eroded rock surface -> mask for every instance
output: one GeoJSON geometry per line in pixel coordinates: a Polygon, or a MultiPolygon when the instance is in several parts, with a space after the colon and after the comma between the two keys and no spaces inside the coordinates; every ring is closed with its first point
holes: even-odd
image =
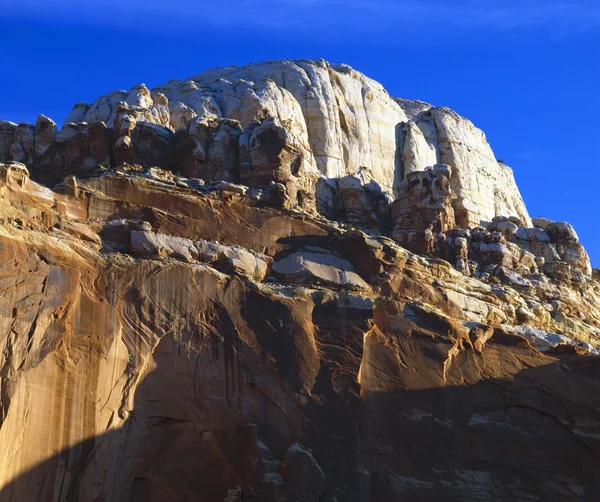
{"type": "MultiPolygon", "coordinates": [[[[186,182],[165,171],[124,167],[85,179],[70,178],[54,192],[28,179],[24,164],[0,165],[0,471],[0,501],[253,501],[512,500],[596,500],[600,495],[598,482],[600,413],[593,404],[600,390],[600,284],[595,270],[578,282],[547,273],[534,252],[518,267],[502,262],[503,271],[518,273],[528,284],[504,282],[500,273],[463,274],[444,259],[414,255],[387,238],[370,236],[297,211],[265,204],[251,189],[186,182]]],[[[528,241],[522,246],[575,246],[570,230],[559,230],[550,242],[528,241]]],[[[463,239],[468,261],[484,238],[449,232],[447,242],[463,239]]],[[[501,238],[518,233],[501,218],[490,236],[516,256],[501,238]]]]}
{"type": "Polygon", "coordinates": [[[99,165],[115,167],[123,162],[140,164],[143,168],[160,167],[191,177],[214,181],[240,182],[245,185],[260,187],[272,181],[285,185],[292,204],[330,217],[337,195],[326,189],[327,183],[318,184],[320,176],[335,183],[368,169],[371,184],[392,198],[398,194],[398,185],[409,175],[441,163],[449,165],[453,173],[451,184],[455,197],[452,202],[458,226],[471,227],[498,216],[517,216],[525,225],[532,226],[510,168],[496,160],[483,132],[451,110],[419,102],[390,97],[382,85],[346,65],[333,65],[321,60],[281,60],[236,67],[212,69],[185,80],[173,80],[150,91],[144,84],[101,96],[93,104],[77,103],[59,132],[47,117],[40,116],[36,125],[0,122],[0,161],[18,161],[28,165],[34,179],[49,184],[58,184],[68,174],[87,176],[90,169],[99,165]]]}
{"type": "Polygon", "coordinates": [[[34,125],[0,121],[0,502],[181,502],[586,501],[600,500],[600,279],[571,224],[529,217],[509,168],[496,160],[482,132],[450,109],[390,97],[381,85],[347,66],[303,59],[215,69],[151,89],[142,84],[76,105],[61,129],[42,115],[34,125]]]}
{"type": "Polygon", "coordinates": [[[415,252],[430,253],[434,251],[436,235],[451,230],[457,226],[454,209],[451,205],[456,196],[450,187],[451,169],[448,165],[437,164],[431,168],[424,171],[414,171],[408,174],[405,179],[398,187],[398,196],[391,206],[392,216],[394,227],[392,235],[399,244],[415,252]]]}

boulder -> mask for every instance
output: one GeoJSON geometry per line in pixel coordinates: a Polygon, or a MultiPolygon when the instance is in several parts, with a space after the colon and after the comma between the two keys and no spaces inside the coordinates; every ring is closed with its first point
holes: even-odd
{"type": "Polygon", "coordinates": [[[370,287],[355,270],[350,262],[335,255],[322,250],[307,250],[293,253],[277,260],[273,263],[272,272],[275,277],[283,281],[328,286],[356,290],[365,290],[370,287]]]}
{"type": "Polygon", "coordinates": [[[573,226],[568,223],[564,222],[552,222],[547,225],[545,230],[549,237],[551,242],[555,243],[559,243],[578,242],[579,240],[578,236],[573,226]]]}
{"type": "Polygon", "coordinates": [[[238,273],[249,276],[259,281],[264,279],[268,271],[268,260],[264,255],[235,246],[227,246],[216,243],[201,240],[196,242],[186,238],[156,233],[145,229],[131,231],[130,244],[130,251],[136,255],[166,257],[171,257],[189,262],[198,261],[210,264],[218,270],[228,273],[238,273]]]}
{"type": "Polygon", "coordinates": [[[191,240],[185,238],[151,232],[144,230],[131,231],[130,244],[130,251],[137,255],[149,256],[172,257],[184,260],[190,262],[198,259],[198,251],[191,240]]]}
{"type": "Polygon", "coordinates": [[[544,330],[530,326],[509,326],[503,325],[502,329],[507,332],[512,334],[516,334],[525,338],[537,349],[541,351],[545,351],[563,344],[572,345],[574,344],[573,340],[564,335],[548,332],[544,330]]]}
{"type": "Polygon", "coordinates": [[[494,270],[494,276],[498,277],[502,282],[514,288],[529,288],[532,286],[531,281],[524,278],[519,274],[513,270],[503,267],[499,267],[494,270]]]}
{"type": "Polygon", "coordinates": [[[258,253],[247,250],[238,246],[226,246],[206,241],[196,241],[194,245],[198,253],[198,260],[210,263],[219,270],[229,273],[233,272],[243,274],[260,281],[264,279],[268,271],[268,260],[265,256],[258,253]]]}
{"type": "Polygon", "coordinates": [[[514,236],[518,239],[526,241],[535,241],[543,243],[547,243],[550,242],[550,238],[548,234],[544,231],[539,228],[532,228],[518,227],[518,228],[514,236]]]}
{"type": "Polygon", "coordinates": [[[539,228],[543,230],[547,230],[546,229],[553,221],[546,218],[538,217],[532,219],[532,223],[534,227],[539,228]]]}
{"type": "Polygon", "coordinates": [[[497,218],[494,218],[491,225],[489,225],[488,230],[491,232],[497,231],[504,235],[506,239],[509,239],[517,233],[518,229],[518,225],[508,220],[504,221],[493,221],[497,218]]]}

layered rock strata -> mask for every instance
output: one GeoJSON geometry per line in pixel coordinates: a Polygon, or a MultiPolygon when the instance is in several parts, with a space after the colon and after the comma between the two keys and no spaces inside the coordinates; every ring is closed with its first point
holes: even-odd
{"type": "Polygon", "coordinates": [[[143,84],[76,105],[61,129],[43,115],[33,124],[0,123],[0,502],[46,501],[57,502],[263,502],[498,501],[502,500],[593,501],[600,499],[600,412],[594,404],[600,389],[600,279],[571,224],[529,217],[509,168],[496,160],[481,131],[449,109],[390,97],[381,85],[346,66],[319,61],[280,61],[211,70],[184,81],[175,80],[151,90],[143,84]]]}
{"type": "MultiPolygon", "coordinates": [[[[265,204],[254,190],[230,183],[200,184],[157,169],[146,171],[126,166],[86,179],[71,178],[53,191],[28,179],[24,165],[0,165],[0,296],[0,501],[270,501],[493,500],[595,500],[600,496],[598,444],[600,413],[591,404],[600,390],[600,285],[596,270],[581,283],[553,278],[540,265],[528,287],[487,274],[469,277],[444,260],[417,256],[384,237],[375,238],[305,213],[265,204]]],[[[569,227],[548,224],[549,245],[574,245],[569,227]]],[[[498,220],[497,227],[513,228],[498,220]]]]}

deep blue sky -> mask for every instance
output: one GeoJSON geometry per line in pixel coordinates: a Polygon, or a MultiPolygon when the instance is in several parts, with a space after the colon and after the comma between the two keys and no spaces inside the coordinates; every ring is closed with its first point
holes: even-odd
{"type": "Polygon", "coordinates": [[[207,68],[282,58],[321,58],[350,65],[383,83],[391,94],[451,107],[483,129],[498,158],[511,166],[531,214],[573,223],[595,266],[600,268],[600,166],[597,158],[600,139],[600,0],[366,0],[238,0],[204,1],[108,0],[0,0],[0,24],[3,42],[0,69],[0,118],[15,121],[32,121],[42,112],[61,124],[75,102],[92,101],[101,94],[145,82],[150,88],[174,78],[186,78],[207,68]]]}

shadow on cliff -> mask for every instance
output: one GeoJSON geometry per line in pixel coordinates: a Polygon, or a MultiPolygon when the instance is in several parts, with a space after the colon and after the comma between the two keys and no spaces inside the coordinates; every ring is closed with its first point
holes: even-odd
{"type": "MultiPolygon", "coordinates": [[[[325,402],[304,405],[302,422],[319,421],[319,433],[308,432],[305,438],[326,476],[330,470],[328,456],[337,456],[321,438],[337,434],[342,442],[355,442],[358,459],[343,459],[349,463],[348,477],[360,478],[359,489],[343,492],[341,486],[357,486],[357,479],[335,479],[336,492],[328,488],[318,501],[377,502],[387,500],[420,501],[507,500],[600,501],[598,474],[600,447],[600,358],[570,356],[549,364],[523,370],[512,378],[483,380],[474,385],[415,390],[363,391],[362,402],[354,413],[339,402],[334,409],[325,402]]],[[[0,502],[222,502],[229,489],[252,483],[251,470],[256,468],[256,426],[251,425],[233,395],[233,388],[223,389],[222,402],[201,395],[204,391],[195,387],[189,392],[175,342],[170,335],[162,339],[154,355],[157,366],[137,387],[133,412],[120,428],[91,438],[62,451],[8,483],[0,490],[0,502]]],[[[250,385],[239,380],[237,392],[245,393],[250,385]]],[[[246,497],[242,500],[269,502],[276,499],[246,497]]],[[[258,435],[269,429],[267,424],[260,425],[258,435]]],[[[214,344],[212,358],[220,348],[214,344]]],[[[270,438],[260,437],[268,447],[270,438]]]]}
{"type": "Polygon", "coordinates": [[[363,435],[372,439],[364,456],[373,459],[371,469],[379,474],[372,479],[370,500],[435,501],[489,500],[498,501],[526,500],[561,501],[595,501],[600,500],[600,366],[600,358],[592,356],[570,356],[549,364],[523,370],[512,377],[483,380],[474,385],[411,391],[363,393],[363,435]]]}
{"type": "MultiPolygon", "coordinates": [[[[221,389],[221,382],[214,382],[215,392],[222,392],[222,402],[207,395],[189,379],[189,370],[197,369],[198,361],[192,366],[186,365],[185,356],[171,335],[164,335],[152,355],[157,367],[144,378],[136,388],[132,412],[120,427],[90,438],[63,450],[12,481],[0,490],[0,502],[51,502],[186,501],[223,500],[228,490],[244,483],[240,473],[244,471],[245,456],[252,455],[247,446],[255,446],[255,430],[239,418],[239,403],[235,402],[236,369],[230,366],[232,354],[226,352],[235,350],[236,340],[226,340],[232,333],[231,326],[218,326],[220,334],[227,343],[209,343],[207,358],[224,364],[226,373],[226,388],[221,389]]],[[[199,368],[210,373],[210,363],[199,368]]]]}

